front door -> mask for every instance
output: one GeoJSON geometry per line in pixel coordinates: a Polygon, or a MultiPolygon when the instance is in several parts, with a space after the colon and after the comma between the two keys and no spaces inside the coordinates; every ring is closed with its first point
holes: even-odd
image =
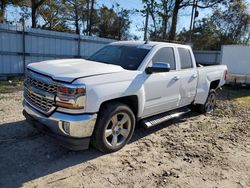
{"type": "Polygon", "coordinates": [[[164,63],[169,63],[171,68],[170,72],[159,73],[147,74],[145,72],[145,80],[144,84],[145,94],[145,105],[144,110],[143,117],[151,116],[159,113],[178,108],[180,97],[179,89],[180,85],[180,77],[179,73],[176,69],[176,65],[175,60],[173,48],[168,47],[164,47],[159,49],[153,57],[151,63],[155,63],[157,62],[164,63]]]}

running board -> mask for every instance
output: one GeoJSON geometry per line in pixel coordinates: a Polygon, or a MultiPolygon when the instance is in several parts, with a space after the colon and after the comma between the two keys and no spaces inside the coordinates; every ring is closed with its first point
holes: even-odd
{"type": "Polygon", "coordinates": [[[185,107],[181,108],[180,109],[171,111],[157,115],[147,118],[142,121],[143,125],[147,128],[149,128],[162,123],[171,119],[179,117],[191,111],[189,108],[185,107]]]}

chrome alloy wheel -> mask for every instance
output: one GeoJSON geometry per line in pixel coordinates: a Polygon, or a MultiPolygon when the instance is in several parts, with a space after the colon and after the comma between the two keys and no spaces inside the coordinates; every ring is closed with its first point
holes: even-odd
{"type": "Polygon", "coordinates": [[[216,100],[216,94],[214,93],[210,93],[210,95],[208,97],[205,107],[206,112],[209,113],[213,111],[215,106],[216,100]]]}
{"type": "Polygon", "coordinates": [[[131,120],[128,114],[123,112],[119,112],[115,114],[114,114],[106,125],[105,128],[105,143],[112,147],[116,147],[124,143],[127,139],[131,130],[131,120]]]}

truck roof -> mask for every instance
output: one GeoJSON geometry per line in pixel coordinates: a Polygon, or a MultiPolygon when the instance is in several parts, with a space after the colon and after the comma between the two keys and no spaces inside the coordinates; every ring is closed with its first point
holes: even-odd
{"type": "Polygon", "coordinates": [[[117,41],[119,42],[114,42],[110,44],[113,45],[118,45],[133,46],[145,45],[149,47],[151,46],[152,47],[159,45],[166,46],[184,47],[187,48],[185,47],[189,47],[189,45],[186,45],[174,43],[160,42],[148,41],[146,44],[145,41],[117,41]]]}

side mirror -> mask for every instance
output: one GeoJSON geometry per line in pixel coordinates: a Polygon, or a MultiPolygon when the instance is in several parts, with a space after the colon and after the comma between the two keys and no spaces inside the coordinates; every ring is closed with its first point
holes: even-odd
{"type": "Polygon", "coordinates": [[[153,63],[152,66],[146,68],[146,70],[145,70],[147,74],[158,73],[165,72],[169,72],[170,70],[170,65],[169,63],[157,62],[155,63],[153,63]]]}

